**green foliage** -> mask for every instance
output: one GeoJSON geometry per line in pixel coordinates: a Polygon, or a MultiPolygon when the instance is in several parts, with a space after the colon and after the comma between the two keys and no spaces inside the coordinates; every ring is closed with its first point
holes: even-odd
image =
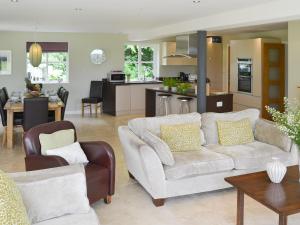
{"type": "Polygon", "coordinates": [[[150,47],[143,47],[139,49],[137,45],[125,45],[125,47],[124,51],[125,57],[124,70],[125,74],[130,76],[130,79],[138,79],[139,76],[145,78],[152,78],[154,77],[153,70],[153,58],[154,52],[152,48],[150,47]],[[138,64],[139,56],[139,52],[140,53],[141,61],[140,67],[138,64]],[[141,52],[138,51],[140,50],[141,52]]]}
{"type": "Polygon", "coordinates": [[[167,77],[163,79],[163,84],[164,86],[173,87],[177,87],[178,83],[179,83],[179,79],[177,78],[167,77]]]}
{"type": "Polygon", "coordinates": [[[284,100],[285,111],[282,113],[271,107],[267,106],[266,105],[266,109],[280,130],[287,135],[300,147],[300,105],[299,101],[295,100],[291,101],[286,98],[284,100]]]}
{"type": "Polygon", "coordinates": [[[178,92],[183,94],[187,93],[187,91],[191,88],[191,84],[189,83],[179,83],[177,86],[177,90],[178,92]]]}

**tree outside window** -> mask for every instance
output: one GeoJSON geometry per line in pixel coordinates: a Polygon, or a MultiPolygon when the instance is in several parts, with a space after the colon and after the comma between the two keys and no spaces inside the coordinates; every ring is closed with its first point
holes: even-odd
{"type": "Polygon", "coordinates": [[[133,80],[138,80],[153,79],[155,76],[157,65],[156,66],[157,62],[155,55],[156,52],[154,47],[141,45],[127,44],[129,45],[125,45],[125,51],[124,49],[125,57],[124,70],[125,74],[129,74],[132,81],[133,80]]]}

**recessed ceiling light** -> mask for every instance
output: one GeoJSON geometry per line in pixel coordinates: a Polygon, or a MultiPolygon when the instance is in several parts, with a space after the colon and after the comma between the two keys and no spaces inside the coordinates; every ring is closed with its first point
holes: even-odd
{"type": "Polygon", "coordinates": [[[201,2],[200,0],[193,0],[193,3],[197,4],[201,2]]]}
{"type": "Polygon", "coordinates": [[[18,0],[9,0],[13,3],[18,3],[20,1],[18,0]]]}
{"type": "Polygon", "coordinates": [[[77,12],[80,12],[84,10],[81,8],[75,8],[73,9],[77,12]]]}

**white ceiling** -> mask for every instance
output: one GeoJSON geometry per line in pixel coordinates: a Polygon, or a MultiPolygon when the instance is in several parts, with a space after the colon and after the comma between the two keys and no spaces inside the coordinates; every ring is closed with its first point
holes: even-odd
{"type": "Polygon", "coordinates": [[[276,0],[253,0],[249,1],[237,0],[201,0],[200,4],[194,4],[192,0],[105,0],[42,0],[21,0],[17,3],[12,3],[11,0],[0,0],[0,30],[29,31],[33,31],[37,25],[38,31],[61,32],[96,32],[136,34],[162,27],[191,20],[249,7],[270,2],[276,2],[276,0]],[[82,8],[82,11],[76,11],[75,8],[82,8]]]}

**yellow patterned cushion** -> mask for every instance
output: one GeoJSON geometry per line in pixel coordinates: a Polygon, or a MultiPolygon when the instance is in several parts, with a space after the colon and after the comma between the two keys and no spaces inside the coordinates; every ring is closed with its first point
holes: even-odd
{"type": "Polygon", "coordinates": [[[254,138],[250,120],[247,118],[244,119],[236,121],[217,121],[218,132],[219,138],[219,143],[222,145],[228,145],[226,146],[233,145],[238,145],[243,144],[250,143],[254,141],[254,138]]]}
{"type": "Polygon", "coordinates": [[[0,169],[0,224],[7,225],[30,225],[29,220],[27,216],[26,209],[23,202],[20,192],[17,187],[13,180],[9,177],[2,171],[0,169]]]}
{"type": "Polygon", "coordinates": [[[200,128],[199,124],[179,124],[175,125],[161,125],[160,130],[161,128],[161,139],[165,141],[173,152],[188,151],[200,150],[201,148],[200,128]]]}

